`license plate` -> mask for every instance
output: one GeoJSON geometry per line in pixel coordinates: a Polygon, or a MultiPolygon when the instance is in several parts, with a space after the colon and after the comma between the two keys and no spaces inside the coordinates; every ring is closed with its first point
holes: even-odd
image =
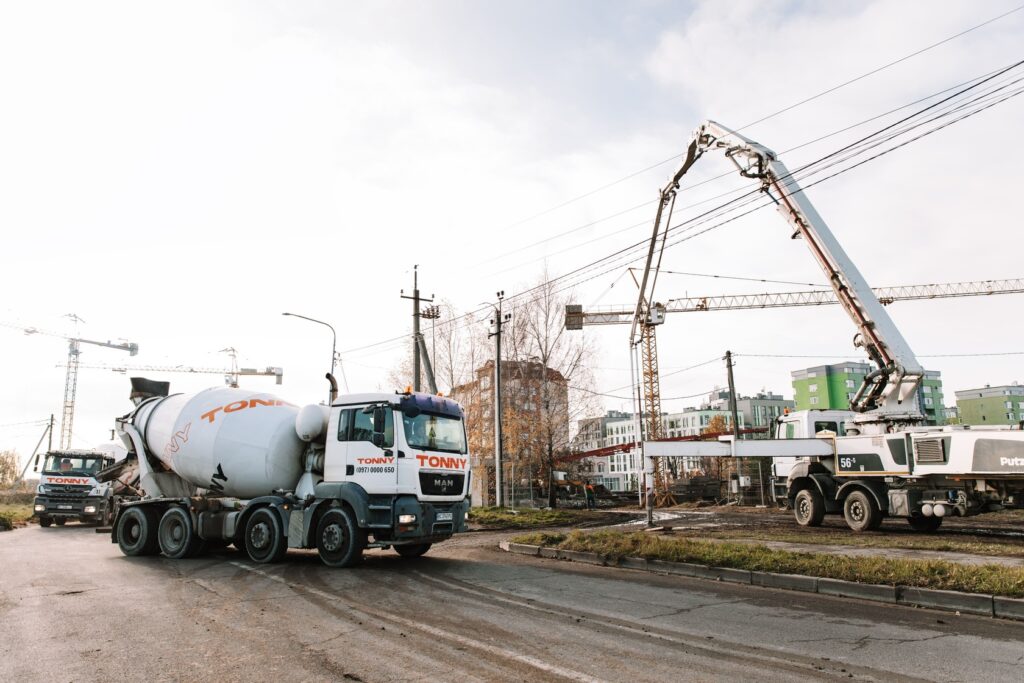
{"type": "Polygon", "coordinates": [[[453,517],[453,512],[437,512],[437,521],[441,522],[442,521],[452,521],[453,517]]]}
{"type": "Polygon", "coordinates": [[[57,509],[68,510],[72,509],[73,507],[72,505],[62,504],[61,505],[57,505],[57,509]]]}

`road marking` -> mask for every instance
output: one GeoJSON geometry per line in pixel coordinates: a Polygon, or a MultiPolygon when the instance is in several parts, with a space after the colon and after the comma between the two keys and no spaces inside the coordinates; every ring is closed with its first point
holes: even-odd
{"type": "MultiPolygon", "coordinates": [[[[266,571],[238,562],[230,562],[234,566],[296,590],[314,594],[322,598],[340,602],[353,611],[360,611],[366,614],[398,623],[407,628],[440,638],[449,639],[456,635],[451,632],[384,612],[379,613],[361,606],[356,607],[341,600],[337,595],[309,586],[292,582],[266,571]]],[[[534,657],[495,646],[476,640],[471,640],[458,635],[461,642],[464,638],[468,646],[528,665],[539,670],[571,680],[592,683],[599,683],[600,679],[594,678],[584,673],[550,664],[534,657]]]]}

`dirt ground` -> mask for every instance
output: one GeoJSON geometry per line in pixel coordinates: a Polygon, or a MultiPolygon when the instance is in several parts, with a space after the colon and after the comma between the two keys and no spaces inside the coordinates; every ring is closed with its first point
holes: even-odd
{"type": "MultiPolygon", "coordinates": [[[[853,533],[840,515],[827,515],[821,527],[802,527],[796,523],[792,511],[769,507],[764,508],[727,506],[699,507],[680,506],[655,510],[655,523],[670,530],[674,535],[721,541],[755,542],[786,550],[854,555],[887,554],[907,558],[934,558],[970,563],[994,562],[1011,566],[1024,566],[1024,510],[1010,510],[967,518],[946,518],[938,531],[927,533],[914,531],[903,518],[885,519],[878,531],[853,533]]],[[[644,527],[646,519],[642,515],[620,528],[644,527]]]]}

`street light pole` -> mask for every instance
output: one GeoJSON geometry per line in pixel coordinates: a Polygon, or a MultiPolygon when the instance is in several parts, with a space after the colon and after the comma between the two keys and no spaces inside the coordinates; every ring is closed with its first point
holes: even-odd
{"type": "MultiPolygon", "coordinates": [[[[285,312],[281,315],[300,318],[311,322],[326,326],[332,331],[332,348],[330,370],[332,377],[334,374],[337,358],[336,345],[336,330],[328,323],[302,315],[288,312],[285,312]]],[[[345,386],[346,392],[349,391],[346,379],[345,386]]],[[[331,401],[331,397],[329,393],[328,405],[331,401]]]]}

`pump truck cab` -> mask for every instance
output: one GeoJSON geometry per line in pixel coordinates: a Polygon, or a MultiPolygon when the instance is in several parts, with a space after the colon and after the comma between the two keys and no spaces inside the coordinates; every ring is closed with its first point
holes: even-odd
{"type": "MultiPolygon", "coordinates": [[[[175,559],[193,556],[209,546],[233,544],[258,563],[281,561],[289,548],[316,549],[327,566],[347,567],[358,563],[365,548],[393,548],[404,557],[419,557],[434,544],[464,530],[471,473],[462,406],[450,399],[418,392],[332,395],[331,405],[308,405],[301,408],[268,394],[225,387],[195,393],[154,396],[135,390],[136,409],[117,421],[117,430],[138,463],[143,498],[120,506],[111,536],[126,556],[161,554],[175,559]]],[[[133,379],[133,385],[146,386],[146,380],[133,379]]]]}

